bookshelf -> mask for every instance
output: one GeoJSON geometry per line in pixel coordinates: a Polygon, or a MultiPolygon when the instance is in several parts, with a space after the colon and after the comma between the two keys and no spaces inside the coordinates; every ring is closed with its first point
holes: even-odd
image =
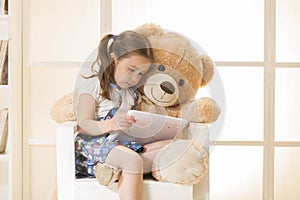
{"type": "MultiPolygon", "coordinates": [[[[22,122],[21,118],[22,114],[22,47],[22,6],[22,0],[11,1],[13,0],[6,0],[8,10],[3,13],[0,10],[0,40],[8,41],[7,59],[8,67],[8,83],[4,85],[0,84],[0,108],[8,108],[8,138],[6,147],[4,152],[0,154],[0,200],[16,200],[22,199],[22,130],[22,122]]],[[[0,0],[2,4],[4,0],[0,0]]]]}
{"type": "MultiPolygon", "coordinates": [[[[7,150],[8,148],[8,144],[5,151],[1,153],[0,151],[0,199],[8,199],[9,191],[8,166],[9,168],[9,155],[7,150]]],[[[9,15],[4,13],[0,11],[0,41],[1,39],[0,46],[0,74],[2,70],[2,60],[4,59],[2,54],[1,47],[3,41],[5,40],[9,40],[9,15]]],[[[1,80],[0,81],[0,107],[3,108],[9,108],[9,100],[10,86],[8,85],[2,85],[1,80]]],[[[2,1],[0,5],[0,9],[1,9],[3,1],[2,1]]]]}

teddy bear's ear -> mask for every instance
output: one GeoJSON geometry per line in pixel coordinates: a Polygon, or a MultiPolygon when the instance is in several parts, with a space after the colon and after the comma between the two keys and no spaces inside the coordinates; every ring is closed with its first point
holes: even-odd
{"type": "Polygon", "coordinates": [[[163,32],[162,28],[158,25],[153,23],[148,23],[150,24],[144,24],[138,27],[135,31],[147,37],[153,36],[155,35],[159,35],[163,34],[163,32]]]}
{"type": "Polygon", "coordinates": [[[201,55],[200,58],[202,62],[203,68],[203,78],[201,83],[201,87],[203,87],[207,85],[211,80],[214,74],[214,63],[210,57],[206,55],[201,55]]]}

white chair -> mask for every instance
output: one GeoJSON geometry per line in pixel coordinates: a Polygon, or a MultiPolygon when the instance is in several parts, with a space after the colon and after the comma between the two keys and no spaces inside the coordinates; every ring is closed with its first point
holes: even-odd
{"type": "MultiPolygon", "coordinates": [[[[76,125],[76,122],[68,122],[58,126],[56,133],[57,157],[57,180],[58,200],[97,200],[101,199],[108,200],[117,200],[119,199],[117,191],[117,183],[114,184],[108,187],[102,186],[93,178],[81,179],[76,179],[75,176],[74,133],[76,125]]],[[[152,179],[144,179],[144,193],[143,200],[158,200],[162,199],[183,200],[209,200],[209,179],[207,174],[203,180],[199,183],[191,186],[160,182],[152,179]]],[[[208,132],[208,127],[203,124],[190,124],[190,131],[197,136],[197,140],[202,144],[207,144],[208,132]]]]}

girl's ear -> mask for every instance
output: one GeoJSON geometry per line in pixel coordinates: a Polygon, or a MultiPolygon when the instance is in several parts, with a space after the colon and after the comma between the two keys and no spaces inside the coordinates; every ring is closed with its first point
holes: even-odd
{"type": "Polygon", "coordinates": [[[114,53],[110,53],[111,58],[115,61],[117,60],[117,59],[114,53]]]}
{"type": "Polygon", "coordinates": [[[119,64],[118,63],[118,60],[114,53],[110,53],[111,58],[112,58],[115,65],[119,64]]]}

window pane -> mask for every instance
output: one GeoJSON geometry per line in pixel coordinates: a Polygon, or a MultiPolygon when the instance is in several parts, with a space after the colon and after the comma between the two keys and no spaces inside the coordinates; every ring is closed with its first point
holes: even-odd
{"type": "Polygon", "coordinates": [[[262,181],[263,151],[262,147],[233,147],[215,146],[210,155],[210,200],[258,200],[262,199],[262,181]]]}
{"type": "Polygon", "coordinates": [[[226,100],[226,106],[224,126],[221,136],[220,140],[262,140],[263,138],[263,68],[261,67],[219,67],[217,68],[222,80],[225,92],[226,100]]]}
{"type": "Polygon", "coordinates": [[[300,171],[299,173],[300,165],[300,161],[299,157],[300,153],[300,148],[286,148],[280,147],[275,149],[275,189],[274,187],[275,192],[275,200],[299,200],[300,198],[300,192],[299,188],[300,182],[300,171]]]}
{"type": "Polygon", "coordinates": [[[299,13],[300,7],[300,0],[277,0],[277,5],[276,32],[276,56],[277,56],[276,60],[280,62],[286,61],[287,62],[300,62],[300,11],[299,13]]]}
{"type": "Polygon", "coordinates": [[[288,141],[286,140],[295,141],[300,141],[300,125],[299,121],[300,117],[300,92],[299,88],[300,84],[300,69],[292,68],[276,68],[276,79],[275,92],[276,96],[275,107],[275,140],[281,140],[288,141]]]}
{"type": "Polygon", "coordinates": [[[155,23],[160,25],[164,28],[181,33],[191,38],[205,50],[215,60],[220,60],[225,61],[230,60],[263,61],[263,40],[264,34],[263,29],[264,25],[263,4],[264,2],[260,0],[216,0],[212,1],[200,0],[197,1],[193,0],[178,1],[170,0],[146,0],[142,1],[138,0],[114,0],[113,7],[113,23],[114,31],[118,33],[127,29],[133,29],[142,24],[147,23],[155,23]]]}

